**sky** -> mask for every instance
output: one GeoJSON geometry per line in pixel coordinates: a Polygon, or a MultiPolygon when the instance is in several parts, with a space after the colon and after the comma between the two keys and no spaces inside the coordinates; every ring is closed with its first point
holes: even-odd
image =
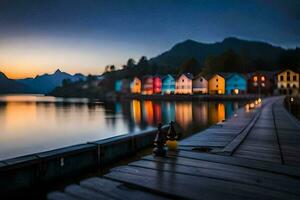
{"type": "Polygon", "coordinates": [[[58,69],[71,73],[96,74],[102,73],[105,66],[114,63],[117,67],[125,64],[129,57],[137,60],[144,55],[151,58],[169,49],[176,43],[191,39],[201,42],[210,43],[221,41],[226,37],[233,36],[243,39],[265,41],[277,46],[281,46],[285,48],[294,48],[300,45],[300,0],[228,0],[224,1],[216,0],[128,0],[110,1],[94,0],[0,0],[0,70],[11,78],[35,77],[37,74],[50,73],[58,69]]]}

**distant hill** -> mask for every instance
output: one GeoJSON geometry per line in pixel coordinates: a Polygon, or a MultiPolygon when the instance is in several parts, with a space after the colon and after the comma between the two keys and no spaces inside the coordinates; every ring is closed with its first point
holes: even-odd
{"type": "Polygon", "coordinates": [[[20,83],[12,79],[9,79],[4,73],[0,72],[0,94],[15,93],[28,93],[32,92],[32,89],[26,85],[22,83],[20,83]]]}
{"type": "Polygon", "coordinates": [[[18,79],[17,82],[28,86],[36,93],[38,93],[45,94],[50,92],[55,88],[62,85],[62,83],[64,79],[68,79],[72,81],[73,82],[81,79],[85,80],[86,77],[84,75],[80,74],[71,75],[67,73],[63,72],[61,72],[58,68],[53,74],[49,74],[39,75],[34,78],[18,79]]]}
{"type": "Polygon", "coordinates": [[[267,70],[274,70],[274,68],[279,61],[280,57],[286,50],[280,47],[277,47],[264,42],[250,41],[239,39],[234,37],[225,38],[222,42],[210,43],[212,44],[203,43],[191,40],[187,40],[183,42],[179,43],[175,45],[169,50],[151,59],[150,58],[150,62],[162,66],[167,66],[176,68],[183,64],[185,61],[191,58],[195,58],[199,63],[203,67],[205,60],[208,56],[216,56],[221,54],[226,51],[230,50],[234,51],[246,59],[247,59],[249,66],[253,63],[263,60],[268,66],[263,66],[270,69],[264,69],[267,70]]]}

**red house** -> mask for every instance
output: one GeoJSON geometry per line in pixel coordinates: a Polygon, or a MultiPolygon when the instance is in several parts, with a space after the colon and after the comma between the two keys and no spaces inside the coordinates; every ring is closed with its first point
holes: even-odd
{"type": "Polygon", "coordinates": [[[151,76],[145,76],[144,78],[143,76],[142,83],[142,94],[150,95],[153,94],[153,77],[151,76]]]}
{"type": "Polygon", "coordinates": [[[156,94],[161,94],[162,90],[162,79],[158,76],[154,76],[153,79],[153,93],[156,94]]]}
{"type": "Polygon", "coordinates": [[[273,94],[274,80],[274,72],[262,71],[256,71],[258,72],[250,73],[248,75],[247,85],[248,87],[248,93],[257,94],[263,94],[268,95],[273,94]]]}

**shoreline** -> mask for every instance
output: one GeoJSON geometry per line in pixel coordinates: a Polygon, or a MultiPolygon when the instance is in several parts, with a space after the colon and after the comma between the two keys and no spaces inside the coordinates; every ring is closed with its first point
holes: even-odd
{"type": "Polygon", "coordinates": [[[175,101],[197,101],[201,100],[206,101],[224,101],[229,100],[227,101],[236,100],[252,100],[260,97],[264,97],[265,96],[260,96],[256,94],[230,95],[213,95],[205,94],[181,95],[177,94],[169,95],[153,94],[153,95],[132,94],[120,94],[116,96],[116,99],[120,100],[127,99],[148,100],[154,100],[175,101]]]}

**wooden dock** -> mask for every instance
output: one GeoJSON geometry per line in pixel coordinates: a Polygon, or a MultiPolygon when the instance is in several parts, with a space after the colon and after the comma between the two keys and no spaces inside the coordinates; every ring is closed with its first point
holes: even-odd
{"type": "Polygon", "coordinates": [[[94,177],[66,187],[64,191],[57,191],[48,194],[47,198],[52,200],[61,199],[187,199],[287,199],[300,199],[300,123],[284,109],[282,97],[272,97],[267,99],[255,109],[246,112],[242,109],[233,117],[225,122],[213,126],[180,142],[179,150],[175,152],[169,151],[167,157],[156,157],[149,155],[127,165],[114,168],[107,174],[102,177],[94,177]]]}

